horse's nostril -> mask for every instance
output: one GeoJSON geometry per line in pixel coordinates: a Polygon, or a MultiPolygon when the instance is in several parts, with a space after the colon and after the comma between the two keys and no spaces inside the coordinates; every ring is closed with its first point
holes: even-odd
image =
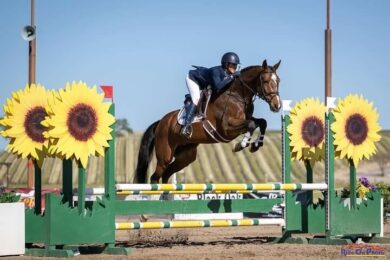
{"type": "Polygon", "coordinates": [[[281,104],[279,103],[277,103],[273,105],[274,111],[279,111],[281,107],[281,104]]]}

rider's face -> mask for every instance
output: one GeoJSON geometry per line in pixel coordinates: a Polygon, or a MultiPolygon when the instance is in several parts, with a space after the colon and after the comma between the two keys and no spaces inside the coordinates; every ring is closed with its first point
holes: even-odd
{"type": "Polygon", "coordinates": [[[227,67],[227,71],[231,74],[235,73],[237,69],[237,64],[234,64],[228,63],[227,67]]]}

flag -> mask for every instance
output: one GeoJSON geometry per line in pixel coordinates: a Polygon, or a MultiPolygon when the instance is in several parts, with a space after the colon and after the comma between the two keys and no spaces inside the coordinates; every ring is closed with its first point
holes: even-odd
{"type": "Polygon", "coordinates": [[[337,98],[335,97],[326,97],[326,102],[328,110],[331,109],[336,108],[336,106],[335,102],[337,98]]]}
{"type": "Polygon", "coordinates": [[[282,100],[282,110],[288,112],[286,111],[291,111],[291,106],[290,106],[292,102],[292,100],[282,100]]]}
{"type": "Polygon", "coordinates": [[[105,85],[103,86],[101,86],[101,88],[104,92],[105,98],[109,98],[113,99],[113,86],[105,85]]]}

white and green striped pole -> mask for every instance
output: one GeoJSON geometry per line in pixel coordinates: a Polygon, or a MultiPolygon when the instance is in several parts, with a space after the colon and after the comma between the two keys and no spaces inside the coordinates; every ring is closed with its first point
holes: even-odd
{"type": "Polygon", "coordinates": [[[130,222],[116,223],[116,230],[148,229],[185,228],[194,228],[217,227],[222,227],[245,226],[272,225],[284,225],[284,219],[242,219],[240,220],[200,220],[192,221],[194,220],[178,221],[161,221],[139,222],[130,222]]]}

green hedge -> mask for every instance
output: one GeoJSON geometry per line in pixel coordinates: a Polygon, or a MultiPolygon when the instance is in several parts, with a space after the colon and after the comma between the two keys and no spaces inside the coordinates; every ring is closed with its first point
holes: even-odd
{"type": "Polygon", "coordinates": [[[20,199],[20,195],[16,195],[15,193],[11,192],[4,192],[4,189],[0,187],[0,203],[7,203],[18,202],[20,199]]]}
{"type": "Polygon", "coordinates": [[[384,200],[384,213],[386,217],[386,213],[390,213],[390,184],[382,182],[378,182],[380,183],[376,183],[376,186],[378,190],[381,194],[384,200]]]}

